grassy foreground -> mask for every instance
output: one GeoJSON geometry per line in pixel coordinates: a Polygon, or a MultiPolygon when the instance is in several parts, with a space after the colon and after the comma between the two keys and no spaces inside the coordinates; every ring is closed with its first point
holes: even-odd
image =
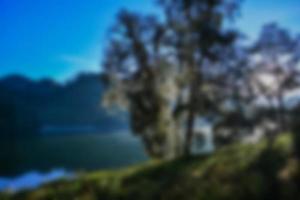
{"type": "Polygon", "coordinates": [[[291,158],[291,137],[288,135],[282,135],[277,140],[271,150],[267,150],[265,141],[254,145],[233,145],[219,150],[210,156],[204,157],[197,157],[186,160],[179,160],[168,162],[153,161],[141,165],[119,170],[101,171],[83,175],[76,179],[71,181],[61,181],[44,186],[37,190],[20,193],[13,196],[0,195],[0,199],[35,200],[35,199],[60,200],[78,199],[79,200],[109,199],[113,200],[122,199],[134,200],[153,199],[168,199],[172,200],[181,199],[187,200],[192,199],[208,200],[225,199],[235,200],[274,199],[272,196],[277,195],[278,199],[300,199],[298,191],[299,187],[295,182],[299,174],[299,167],[296,161],[291,158]],[[275,186],[279,186],[277,191],[272,191],[275,186]],[[276,183],[278,184],[274,184],[274,176],[276,183]]]}

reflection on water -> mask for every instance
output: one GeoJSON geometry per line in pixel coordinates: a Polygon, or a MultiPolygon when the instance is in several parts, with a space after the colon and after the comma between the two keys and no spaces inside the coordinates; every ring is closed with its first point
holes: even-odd
{"type": "Polygon", "coordinates": [[[42,173],[35,171],[29,172],[22,175],[18,177],[12,178],[6,178],[0,177],[0,191],[4,191],[15,192],[23,190],[31,189],[35,189],[41,185],[54,181],[64,178],[69,179],[74,177],[74,175],[68,172],[63,169],[56,169],[46,173],[42,173]]]}

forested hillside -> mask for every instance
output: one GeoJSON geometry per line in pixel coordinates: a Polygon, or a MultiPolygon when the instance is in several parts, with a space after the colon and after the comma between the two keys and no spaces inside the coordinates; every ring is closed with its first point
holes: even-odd
{"type": "Polygon", "coordinates": [[[105,132],[110,131],[118,130],[126,128],[126,118],[124,114],[122,119],[110,114],[101,106],[101,97],[105,90],[105,83],[101,76],[97,74],[82,74],[73,80],[64,84],[60,84],[50,80],[33,81],[21,76],[15,75],[4,78],[0,81],[0,134],[1,136],[13,134],[20,136],[31,135],[35,135],[47,130],[62,127],[86,127],[91,129],[105,132]]]}

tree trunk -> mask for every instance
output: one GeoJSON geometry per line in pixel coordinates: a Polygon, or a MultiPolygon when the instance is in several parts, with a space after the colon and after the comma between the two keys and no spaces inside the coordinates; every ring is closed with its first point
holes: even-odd
{"type": "Polygon", "coordinates": [[[189,100],[187,121],[186,132],[186,139],[184,147],[184,156],[190,156],[191,152],[191,148],[194,131],[194,127],[196,114],[197,112],[197,108],[196,104],[198,103],[197,100],[197,88],[199,83],[199,79],[196,77],[196,73],[193,75],[190,87],[190,94],[189,100]]]}
{"type": "Polygon", "coordinates": [[[292,126],[293,142],[293,150],[295,158],[299,161],[300,161],[300,133],[299,135],[300,129],[300,124],[299,124],[300,122],[299,117],[296,115],[300,113],[296,111],[295,111],[295,113],[292,120],[293,120],[292,126]]]}
{"type": "Polygon", "coordinates": [[[187,123],[186,132],[186,139],[184,149],[184,155],[186,156],[190,156],[191,152],[191,148],[193,135],[194,129],[195,116],[195,112],[193,108],[194,107],[193,105],[194,103],[192,99],[194,98],[191,98],[189,105],[190,107],[188,111],[187,123]]]}
{"type": "Polygon", "coordinates": [[[286,123],[285,112],[286,114],[285,110],[283,98],[283,95],[281,91],[277,98],[278,100],[278,120],[280,128],[280,131],[286,131],[287,129],[286,123]]]}

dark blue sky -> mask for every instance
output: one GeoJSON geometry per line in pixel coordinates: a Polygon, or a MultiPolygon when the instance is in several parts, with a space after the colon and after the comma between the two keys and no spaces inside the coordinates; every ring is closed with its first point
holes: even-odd
{"type": "MultiPolygon", "coordinates": [[[[100,67],[102,47],[105,42],[107,29],[114,21],[116,12],[123,7],[144,13],[157,12],[156,8],[150,0],[42,0],[0,0],[0,76],[15,73],[23,74],[32,78],[37,79],[50,76],[58,80],[64,80],[73,76],[80,71],[98,71],[100,67]]],[[[241,16],[237,21],[237,26],[252,38],[256,36],[263,24],[268,22],[275,21],[295,33],[300,32],[300,0],[246,0],[242,5],[241,16]]]]}

